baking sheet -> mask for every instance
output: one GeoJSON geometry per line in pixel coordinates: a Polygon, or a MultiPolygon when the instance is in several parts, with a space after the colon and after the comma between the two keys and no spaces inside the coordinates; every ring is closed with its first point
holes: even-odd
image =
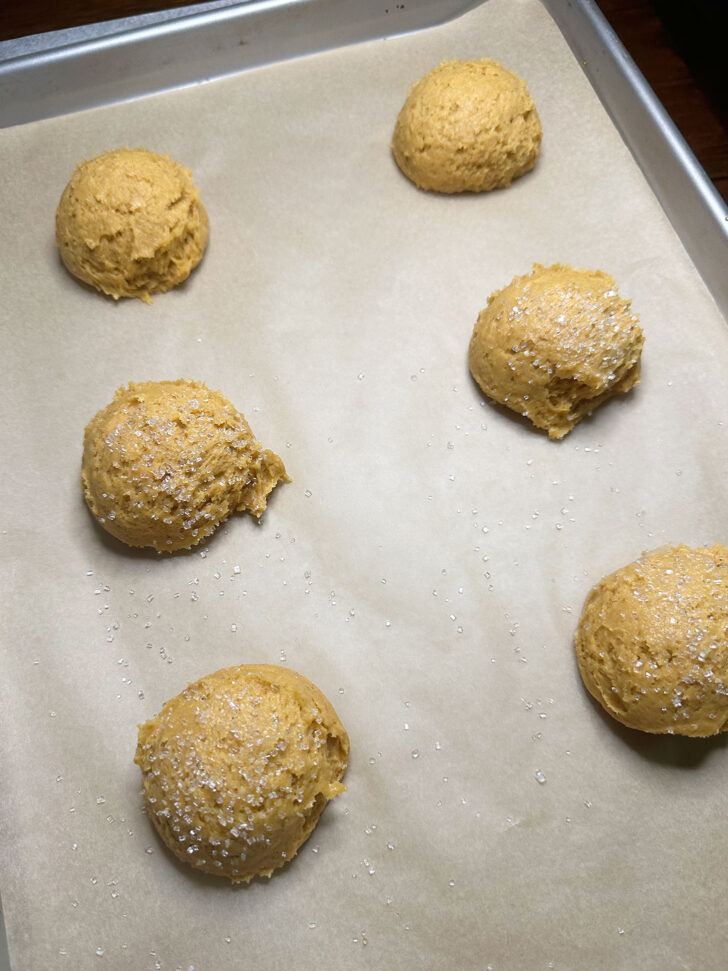
{"type": "Polygon", "coordinates": [[[722,789],[727,775],[725,742],[643,737],[619,728],[598,710],[581,687],[571,645],[585,593],[601,576],[661,543],[725,541],[728,520],[722,495],[728,443],[724,417],[728,331],[704,286],[550,18],[537,0],[493,0],[442,28],[263,68],[196,88],[2,131],[4,418],[6,432],[2,516],[5,610],[2,664],[3,900],[13,967],[132,968],[488,968],[724,968],[722,789]],[[143,814],[134,754],[137,726],[190,681],[221,666],[250,661],[288,664],[316,682],[332,699],[353,741],[347,793],[333,803],[293,864],[269,881],[238,889],[192,873],[169,857],[143,814]],[[77,484],[83,426],[123,382],[181,376],[205,380],[243,409],[259,439],[282,454],[293,482],[277,489],[261,523],[236,517],[200,551],[164,559],[123,549],[93,526],[77,484]],[[483,400],[466,371],[467,342],[486,296],[537,261],[599,267],[612,273],[640,316],[646,336],[642,384],[555,443],[483,400]],[[124,143],[166,152],[191,167],[211,220],[211,244],[203,264],[185,286],[154,301],[112,303],[74,283],[56,258],[52,234],[54,208],[76,161],[124,143]],[[539,166],[507,191],[450,199],[419,193],[400,175],[387,150],[394,120],[410,84],[442,58],[492,56],[527,78],[546,132],[539,166]]]}

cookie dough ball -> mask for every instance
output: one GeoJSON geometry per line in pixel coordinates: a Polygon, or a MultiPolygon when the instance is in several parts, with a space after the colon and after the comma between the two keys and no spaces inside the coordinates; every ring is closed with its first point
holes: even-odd
{"type": "Polygon", "coordinates": [[[208,239],[208,218],[193,182],[191,172],[168,157],[142,149],[123,148],[105,153],[80,164],[63,192],[56,214],[56,240],[62,261],[73,275],[113,298],[137,297],[150,304],[151,295],[169,290],[186,279],[202,258],[208,239]]]}
{"type": "Polygon", "coordinates": [[[332,705],[315,685],[292,670],[272,665],[243,665],[218,671],[194,683],[166,704],[160,713],[140,727],[135,761],[141,770],[148,814],[163,841],[180,860],[208,873],[223,875],[233,882],[249,882],[254,876],[267,876],[293,858],[313,830],[328,801],[346,790],[341,781],[347,766],[349,739],[332,705]]]}
{"type": "Polygon", "coordinates": [[[512,181],[533,168],[539,154],[542,132],[540,121],[533,101],[523,80],[492,59],[468,61],[452,60],[442,62],[413,86],[397,118],[392,145],[394,157],[401,171],[420,188],[443,193],[480,192],[509,186],[512,181]]]}
{"type": "Polygon", "coordinates": [[[588,595],[576,633],[576,650],[579,668],[586,688],[614,718],[629,727],[652,733],[700,737],[712,736],[728,729],[728,548],[717,543],[712,547],[693,549],[683,545],[654,551],[603,579],[588,595]]]}
{"type": "Polygon", "coordinates": [[[202,382],[179,380],[130,384],[117,390],[112,402],[94,417],[85,430],[81,478],[86,503],[104,529],[129,546],[171,551],[190,548],[208,536],[234,512],[248,511],[259,517],[265,509],[267,497],[279,481],[290,481],[279,455],[263,448],[253,435],[247,421],[219,391],[212,391],[202,382]]]}
{"type": "Polygon", "coordinates": [[[561,439],[578,421],[611,396],[629,391],[639,380],[643,335],[628,301],[619,297],[614,279],[601,271],[583,270],[557,264],[547,268],[536,263],[531,274],[516,277],[507,287],[492,294],[477,320],[469,347],[469,366],[474,379],[486,395],[531,420],[538,427],[547,431],[551,439],[561,439]]]}

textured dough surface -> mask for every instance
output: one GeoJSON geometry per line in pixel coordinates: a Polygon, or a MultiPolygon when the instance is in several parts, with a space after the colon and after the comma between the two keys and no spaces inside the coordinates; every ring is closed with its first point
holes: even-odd
{"type": "Polygon", "coordinates": [[[160,713],[140,727],[135,761],[141,769],[148,814],[164,842],[179,859],[207,873],[220,874],[234,882],[249,881],[255,876],[268,876],[291,859],[313,830],[327,802],[345,790],[341,782],[347,763],[350,741],[332,705],[315,685],[292,670],[272,665],[243,665],[218,671],[194,683],[166,704],[160,713]]]}
{"type": "Polygon", "coordinates": [[[208,218],[193,182],[191,172],[168,157],[142,149],[124,148],[107,152],[78,165],[63,193],[56,214],[56,240],[62,261],[74,276],[112,297],[137,297],[151,303],[151,295],[169,290],[185,280],[202,258],[208,239],[208,218]]]}
{"type": "Polygon", "coordinates": [[[551,439],[562,438],[584,417],[612,395],[629,391],[639,381],[643,335],[628,301],[619,297],[614,279],[606,273],[556,264],[548,268],[536,263],[531,274],[516,277],[508,286],[492,294],[477,320],[469,347],[469,366],[474,379],[488,396],[531,420],[538,427],[547,431],[551,439]]]}
{"type": "Polygon", "coordinates": [[[586,688],[614,718],[627,726],[647,732],[702,737],[724,732],[728,724],[728,548],[720,544],[696,549],[682,545],[654,551],[603,579],[588,595],[577,630],[575,643],[579,668],[586,688]]]}
{"type": "Polygon", "coordinates": [[[443,62],[414,84],[397,118],[392,143],[393,156],[402,172],[420,188],[444,193],[481,192],[509,186],[512,181],[533,168],[539,155],[542,133],[539,117],[525,82],[492,59],[467,61],[451,60],[443,62]]]}
{"type": "Polygon", "coordinates": [[[248,511],[259,517],[265,509],[268,495],[279,481],[290,481],[279,455],[263,448],[253,435],[247,421],[219,391],[211,391],[204,383],[183,380],[136,383],[118,389],[111,403],[94,417],[85,430],[81,478],[87,504],[103,528],[127,545],[173,551],[192,547],[208,536],[233,512],[248,511]]]}

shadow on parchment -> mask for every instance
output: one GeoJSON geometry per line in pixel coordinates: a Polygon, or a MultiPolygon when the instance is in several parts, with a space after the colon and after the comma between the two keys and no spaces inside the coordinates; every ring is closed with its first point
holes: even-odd
{"type": "Polygon", "coordinates": [[[658,735],[626,727],[611,716],[582,684],[582,688],[594,710],[608,729],[637,754],[643,758],[657,765],[663,765],[683,769],[696,769],[714,752],[725,748],[728,743],[728,732],[706,738],[694,738],[677,735],[658,735]]]}

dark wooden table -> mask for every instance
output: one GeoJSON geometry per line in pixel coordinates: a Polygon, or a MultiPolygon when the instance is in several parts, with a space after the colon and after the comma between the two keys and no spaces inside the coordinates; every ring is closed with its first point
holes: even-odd
{"type": "MultiPolygon", "coordinates": [[[[616,0],[596,0],[602,11],[664,105],[722,196],[728,202],[728,58],[723,48],[728,32],[728,0],[616,0]]],[[[46,0],[7,0],[0,11],[0,41],[44,31],[187,5],[188,0],[63,0],[59,3],[46,0]]]]}

